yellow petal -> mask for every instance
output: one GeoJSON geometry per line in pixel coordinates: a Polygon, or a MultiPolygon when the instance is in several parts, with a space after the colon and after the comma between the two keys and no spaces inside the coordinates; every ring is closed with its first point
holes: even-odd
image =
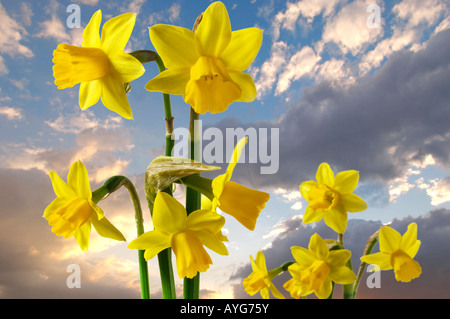
{"type": "Polygon", "coordinates": [[[128,244],[128,248],[132,249],[136,249],[145,250],[144,258],[148,260],[151,259],[157,255],[157,254],[165,249],[170,247],[170,235],[164,232],[157,230],[153,230],[143,234],[128,244]]]}
{"type": "Polygon", "coordinates": [[[254,28],[248,28],[232,32],[231,41],[220,57],[224,62],[228,69],[239,71],[243,71],[247,69],[253,61],[258,53],[259,50],[262,43],[263,35],[262,29],[254,28]]]}
{"type": "Polygon", "coordinates": [[[113,67],[116,71],[122,83],[128,83],[138,78],[145,73],[145,69],[141,62],[140,62],[130,54],[122,52],[114,52],[109,55],[110,61],[113,67]]]}
{"type": "Polygon", "coordinates": [[[398,232],[394,229],[388,226],[383,226],[385,227],[381,227],[379,234],[379,241],[380,251],[382,252],[391,253],[397,250],[400,246],[401,236],[399,232],[398,232]]]}
{"type": "Polygon", "coordinates": [[[267,269],[265,257],[262,251],[258,251],[256,257],[256,264],[258,267],[258,269],[263,271],[267,273],[267,269]]]}
{"type": "Polygon", "coordinates": [[[108,54],[115,51],[122,51],[124,50],[133,30],[135,23],[136,18],[136,14],[132,13],[124,13],[105,22],[102,29],[101,39],[100,42],[101,42],[100,47],[108,54]]]}
{"type": "Polygon", "coordinates": [[[64,206],[64,205],[66,201],[60,198],[57,198],[51,202],[46,208],[44,211],[43,217],[47,219],[48,219],[48,217],[52,212],[61,207],[64,206]]]}
{"type": "Polygon", "coordinates": [[[248,141],[248,137],[244,137],[237,143],[234,149],[227,168],[227,173],[229,177],[230,179],[231,177],[234,169],[239,160],[240,157],[243,149],[247,143],[248,141]]]}
{"type": "MultiPolygon", "coordinates": [[[[413,258],[414,258],[415,254],[416,254],[419,247],[415,247],[417,246],[417,225],[416,223],[412,223],[408,225],[408,228],[404,235],[403,235],[401,239],[400,248],[406,252],[413,258]],[[414,254],[412,256],[409,251],[412,247],[413,249],[414,254]]],[[[419,244],[420,247],[420,242],[419,244]]]]}
{"type": "Polygon", "coordinates": [[[341,206],[338,206],[324,213],[324,222],[331,228],[336,232],[340,234],[344,234],[346,229],[348,217],[348,215],[345,211],[341,206]]]}
{"type": "Polygon", "coordinates": [[[165,65],[169,70],[173,68],[184,68],[192,66],[197,60],[200,57],[199,44],[193,32],[185,28],[169,25],[158,24],[158,25],[153,26],[149,29],[150,39],[156,50],[162,59],[165,65]]]}
{"type": "Polygon", "coordinates": [[[82,46],[85,47],[99,47],[100,45],[100,26],[102,19],[102,14],[101,10],[99,10],[94,13],[89,22],[85,28],[82,35],[83,39],[82,46]]]}
{"type": "Polygon", "coordinates": [[[329,251],[329,250],[324,240],[316,233],[312,236],[311,236],[308,248],[311,252],[315,253],[318,259],[323,260],[325,260],[328,255],[329,251]]]}
{"type": "Polygon", "coordinates": [[[91,189],[90,187],[88,173],[86,168],[84,164],[79,160],[72,164],[69,170],[68,177],[68,185],[74,189],[79,197],[87,199],[91,199],[92,197],[91,189]]]}
{"type": "Polygon", "coordinates": [[[155,229],[167,232],[168,233],[174,233],[184,228],[185,222],[187,218],[187,214],[184,206],[180,203],[174,198],[168,194],[164,192],[159,192],[156,197],[153,210],[153,224],[155,229]]]}
{"type": "Polygon", "coordinates": [[[375,265],[379,267],[381,271],[382,270],[389,270],[393,268],[390,261],[390,254],[382,252],[372,254],[363,256],[359,259],[364,262],[371,265],[375,265]]]}
{"type": "Polygon", "coordinates": [[[311,265],[316,259],[316,255],[304,247],[294,246],[291,249],[292,254],[298,265],[302,266],[305,268],[311,265]]]}
{"type": "Polygon", "coordinates": [[[126,240],[122,233],[105,217],[98,219],[98,215],[96,213],[91,215],[90,220],[99,235],[106,238],[109,238],[120,241],[126,241],[126,240]]]}
{"type": "Polygon", "coordinates": [[[187,83],[190,79],[190,72],[189,68],[177,68],[173,69],[170,69],[163,72],[148,82],[145,87],[149,91],[153,91],[162,92],[167,94],[178,95],[183,95],[185,92],[187,83]]]}
{"type": "Polygon", "coordinates": [[[344,209],[348,212],[352,212],[350,213],[363,211],[367,209],[367,205],[364,200],[355,194],[351,193],[346,194],[342,195],[339,198],[339,203],[344,206],[344,209]]]}
{"type": "Polygon", "coordinates": [[[55,171],[50,171],[49,174],[52,184],[56,196],[67,201],[71,200],[72,198],[77,197],[77,195],[73,188],[72,188],[65,182],[61,179],[55,171]]]}
{"type": "Polygon", "coordinates": [[[121,116],[126,119],[133,119],[133,116],[131,108],[127,98],[124,86],[118,75],[114,72],[110,72],[110,74],[101,79],[102,83],[102,91],[101,100],[105,107],[121,116]]]}
{"type": "Polygon", "coordinates": [[[334,174],[330,167],[328,163],[321,163],[317,171],[316,175],[316,179],[319,184],[324,184],[330,187],[333,187],[334,183],[334,174]]]}
{"type": "Polygon", "coordinates": [[[228,251],[225,245],[222,240],[223,238],[221,232],[219,233],[212,233],[208,231],[202,230],[198,231],[195,231],[195,234],[204,246],[220,255],[228,255],[228,251]]]}
{"type": "Polygon", "coordinates": [[[359,172],[354,170],[347,170],[349,171],[344,171],[337,174],[334,179],[334,184],[333,188],[337,191],[342,195],[343,194],[352,193],[355,189],[358,183],[359,179],[359,172]]]}
{"type": "Polygon", "coordinates": [[[337,267],[344,266],[351,256],[351,252],[350,251],[345,249],[341,249],[341,250],[330,251],[326,261],[329,264],[333,267],[333,266],[337,267]]]}
{"type": "Polygon", "coordinates": [[[74,237],[78,243],[81,249],[85,252],[88,250],[91,227],[91,223],[87,222],[86,222],[74,233],[74,237]]]}
{"type": "Polygon", "coordinates": [[[302,220],[304,224],[305,223],[312,223],[317,222],[323,219],[325,212],[322,210],[315,210],[309,205],[308,205],[305,211],[305,213],[302,220]]]}
{"type": "Polygon", "coordinates": [[[101,81],[99,80],[95,80],[93,81],[80,83],[79,96],[79,104],[81,109],[84,110],[95,104],[99,101],[101,94],[101,81]]]}
{"type": "Polygon", "coordinates": [[[309,196],[309,194],[312,188],[317,186],[319,184],[315,181],[304,181],[306,182],[302,182],[299,189],[301,194],[304,199],[308,202],[310,201],[309,196]]]}
{"type": "Polygon", "coordinates": [[[256,97],[257,96],[257,92],[255,84],[251,76],[247,74],[230,70],[228,72],[233,82],[237,84],[241,90],[241,94],[240,98],[235,101],[239,101],[244,102],[249,102],[253,101],[256,97]]]}
{"type": "Polygon", "coordinates": [[[214,234],[219,232],[225,223],[224,217],[210,210],[198,210],[191,213],[187,218],[185,225],[185,227],[193,231],[207,231],[214,234]]]}
{"type": "Polygon", "coordinates": [[[214,57],[219,57],[228,45],[231,39],[231,25],[227,10],[224,4],[220,2],[214,2],[207,8],[197,29],[195,34],[199,40],[201,47],[201,54],[204,55],[214,57]]]}
{"type": "Polygon", "coordinates": [[[341,266],[339,267],[332,267],[329,276],[330,279],[335,282],[341,284],[345,285],[353,283],[356,279],[356,275],[355,274],[351,269],[346,266],[341,266]]]}
{"type": "Polygon", "coordinates": [[[332,291],[332,286],[331,279],[327,278],[326,278],[323,283],[322,288],[320,291],[315,291],[315,295],[320,299],[324,299],[329,297],[332,291]]]}

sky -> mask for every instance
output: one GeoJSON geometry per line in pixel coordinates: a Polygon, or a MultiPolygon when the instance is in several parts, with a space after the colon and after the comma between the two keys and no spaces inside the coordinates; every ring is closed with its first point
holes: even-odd
{"type": "MultiPolygon", "coordinates": [[[[424,271],[420,277],[408,284],[395,281],[393,271],[380,272],[381,287],[369,288],[367,284],[368,273],[363,276],[358,296],[362,298],[449,298],[450,276],[450,55],[450,4],[444,0],[399,0],[393,1],[307,0],[224,0],[234,30],[257,26],[265,32],[258,56],[247,71],[254,79],[258,94],[253,102],[232,104],[225,113],[201,115],[204,132],[210,127],[225,134],[229,128],[254,132],[259,142],[258,153],[245,157],[236,167],[233,179],[244,185],[270,193],[271,198],[261,213],[255,231],[249,231],[229,217],[224,227],[229,255],[221,257],[210,251],[213,264],[201,277],[201,298],[249,298],[241,283],[251,272],[250,257],[263,250],[269,268],[274,268],[291,259],[290,246],[307,246],[311,235],[317,232],[325,239],[337,236],[323,223],[303,224],[302,219],[307,203],[298,192],[301,182],[314,179],[319,163],[326,162],[337,172],[353,169],[360,172],[360,180],[355,192],[367,202],[368,210],[350,215],[343,243],[352,253],[352,265],[357,269],[364,244],[373,232],[388,222],[402,234],[410,222],[417,222],[421,247],[416,258],[424,271]],[[261,173],[271,163],[274,171],[261,173]],[[260,145],[268,145],[265,153],[260,145]]],[[[196,18],[212,1],[158,0],[107,1],[101,0],[58,1],[54,0],[12,1],[0,0],[0,298],[140,298],[137,252],[127,248],[127,243],[104,239],[92,231],[89,252],[83,253],[74,239],[64,239],[53,235],[42,213],[55,196],[47,173],[53,169],[65,180],[71,164],[80,158],[88,169],[92,189],[96,189],[110,176],[124,175],[130,178],[139,190],[146,230],[152,229],[144,192],[144,172],[150,162],[164,153],[165,124],[161,93],[145,91],[144,85],[159,73],[155,64],[145,64],[146,74],[132,83],[128,96],[135,120],[125,120],[99,103],[82,112],[78,104],[78,87],[58,91],[52,73],[52,52],[59,43],[81,45],[83,29],[94,12],[101,9],[104,21],[125,12],[137,13],[136,24],[125,52],[154,49],[148,35],[148,27],[160,23],[192,28],[196,18]],[[74,264],[81,269],[81,288],[68,288],[66,281],[70,274],[67,267],[74,264]],[[67,21],[72,11],[66,9],[71,3],[80,7],[80,26],[70,27],[67,21]]],[[[124,188],[99,203],[109,220],[122,231],[128,242],[136,238],[133,207],[124,188]]],[[[189,107],[180,96],[171,96],[175,129],[188,127],[189,107]]],[[[161,291],[156,260],[149,260],[151,298],[161,298],[161,291]]],[[[290,278],[284,274],[274,280],[288,298],[281,285],[290,278]]],[[[225,168],[225,149],[222,162],[211,163],[225,168]]],[[[183,201],[183,190],[178,188],[177,199],[183,201]]],[[[256,147],[256,140],[250,138],[248,147],[256,147]]],[[[177,279],[177,289],[180,294],[182,281],[177,279]]],[[[204,147],[210,137],[204,136],[204,147]]]]}

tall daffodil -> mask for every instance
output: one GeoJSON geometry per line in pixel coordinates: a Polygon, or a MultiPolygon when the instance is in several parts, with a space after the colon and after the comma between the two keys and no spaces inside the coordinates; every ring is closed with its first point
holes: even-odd
{"type": "Polygon", "coordinates": [[[356,275],[345,265],[351,256],[351,252],[345,249],[329,251],[326,243],[317,233],[311,237],[308,249],[301,247],[292,247],[291,250],[296,263],[290,265],[288,269],[293,278],[284,284],[284,288],[290,292],[292,297],[297,298],[314,293],[320,299],[326,298],[331,294],[332,288],[332,281],[339,284],[352,284],[356,279],[356,275]]]}
{"type": "Polygon", "coordinates": [[[212,182],[212,189],[214,197],[212,201],[212,210],[216,212],[217,206],[224,212],[232,216],[244,226],[250,230],[254,230],[257,219],[266,202],[270,199],[270,195],[268,193],[248,188],[235,182],[231,181],[233,171],[238,161],[243,148],[247,142],[247,138],[245,137],[239,141],[235,148],[227,169],[225,173],[216,177],[212,182]]]}
{"type": "Polygon", "coordinates": [[[104,215],[102,209],[93,201],[87,171],[84,165],[80,160],[71,165],[66,184],[53,170],[49,173],[52,183],[54,191],[57,197],[44,211],[44,216],[52,228],[52,232],[59,236],[66,238],[74,236],[83,251],[88,251],[89,239],[92,224],[97,231],[101,236],[121,241],[126,241],[121,232],[110,223],[104,215]]]}
{"type": "Polygon", "coordinates": [[[198,27],[194,32],[188,29],[169,25],[156,25],[150,28],[150,39],[168,69],[150,81],[146,86],[147,90],[177,95],[183,95],[184,100],[198,113],[203,114],[207,112],[216,113],[225,111],[233,101],[251,102],[256,96],[256,88],[251,76],[242,72],[248,68],[256,56],[262,43],[262,31],[254,27],[232,32],[229,17],[226,8],[222,2],[214,2],[206,10],[198,27]]]}
{"type": "Polygon", "coordinates": [[[340,234],[344,233],[346,229],[348,216],[346,212],[359,212],[367,209],[367,204],[360,197],[353,193],[359,181],[359,172],[354,170],[342,171],[335,176],[328,163],[321,163],[316,174],[316,181],[307,181],[300,184],[300,191],[303,197],[309,204],[306,209],[303,219],[303,223],[308,223],[317,222],[324,219],[325,223],[335,231],[340,234]]]}
{"type": "Polygon", "coordinates": [[[271,281],[278,273],[276,272],[270,272],[267,270],[266,263],[264,255],[261,251],[258,251],[256,257],[256,263],[252,256],[250,256],[252,268],[253,272],[243,281],[243,285],[247,293],[252,296],[259,292],[264,299],[269,299],[269,291],[277,298],[284,299],[284,297],[273,284],[271,281]]]}
{"type": "Polygon", "coordinates": [[[225,222],[223,217],[208,210],[198,210],[193,212],[187,216],[186,210],[183,205],[171,196],[163,192],[157,194],[154,204],[153,215],[153,225],[155,229],[145,233],[134,240],[127,246],[131,249],[138,249],[145,250],[144,256],[147,260],[152,258],[166,248],[172,247],[176,257],[176,262],[178,274],[180,278],[193,278],[199,272],[205,272],[213,262],[203,245],[221,255],[227,255],[228,251],[222,241],[225,239],[221,232],[221,229],[225,222]]]}
{"type": "Polygon", "coordinates": [[[417,223],[411,223],[403,236],[400,233],[388,226],[385,226],[380,229],[379,236],[379,240],[380,252],[361,257],[362,262],[379,266],[381,270],[387,270],[394,269],[395,277],[397,281],[408,282],[420,276],[422,270],[418,262],[414,261],[413,259],[417,253],[421,243],[417,238],[417,223]]]}
{"type": "Polygon", "coordinates": [[[134,118],[125,91],[124,84],[135,80],[145,72],[143,65],[135,58],[129,54],[123,52],[134,27],[136,14],[126,13],[108,20],[103,26],[101,36],[99,34],[102,14],[99,9],[93,16],[83,32],[83,42],[81,47],[65,44],[59,44],[53,54],[53,72],[55,83],[59,89],[69,88],[80,83],[79,96],[79,106],[84,110],[97,103],[100,98],[105,107],[127,119],[134,118]]]}

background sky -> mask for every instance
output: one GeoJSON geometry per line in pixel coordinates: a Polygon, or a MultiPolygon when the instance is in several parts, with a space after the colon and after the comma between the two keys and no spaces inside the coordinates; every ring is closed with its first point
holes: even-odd
{"type": "MultiPolygon", "coordinates": [[[[343,243],[352,253],[353,267],[358,268],[360,255],[367,238],[384,223],[392,222],[393,227],[403,234],[409,222],[416,222],[422,246],[416,258],[423,270],[421,277],[408,284],[396,282],[392,271],[381,272],[381,287],[369,289],[364,276],[359,290],[361,298],[449,298],[450,276],[450,49],[450,5],[444,0],[351,1],[347,0],[276,1],[272,0],[225,0],[233,30],[257,26],[265,31],[260,53],[248,71],[254,77],[259,97],[252,103],[233,103],[225,113],[201,116],[204,127],[279,129],[279,171],[272,175],[260,175],[261,162],[238,164],[232,179],[245,185],[269,192],[272,197],[262,212],[255,230],[250,232],[228,217],[225,227],[229,256],[221,257],[211,252],[214,264],[201,278],[201,298],[248,298],[240,282],[251,273],[249,256],[263,249],[269,269],[292,259],[290,246],[306,246],[314,231],[327,238],[337,237],[324,223],[301,224],[307,203],[297,191],[301,181],[313,179],[320,162],[328,162],[335,172],[351,169],[360,170],[360,182],[355,192],[369,203],[366,211],[351,215],[343,243]],[[374,29],[366,20],[374,13],[366,9],[375,3],[380,9],[380,27],[374,29]]],[[[144,84],[157,74],[156,64],[145,64],[146,73],[133,83],[128,97],[134,113],[134,121],[125,120],[98,104],[83,112],[78,105],[78,87],[59,91],[53,83],[51,55],[58,43],[81,45],[81,33],[94,12],[101,8],[104,21],[125,12],[137,12],[136,25],[126,50],[154,49],[148,37],[148,27],[158,23],[173,24],[191,29],[196,18],[212,2],[180,0],[161,1],[153,0],[114,1],[92,0],[54,1],[50,0],[16,1],[1,0],[0,8],[0,298],[140,298],[137,254],[124,243],[105,239],[92,232],[89,251],[83,254],[74,239],[65,240],[54,235],[42,215],[45,208],[55,197],[47,172],[54,169],[65,180],[71,163],[80,158],[88,168],[92,189],[97,189],[108,177],[119,174],[128,176],[140,191],[146,231],[152,227],[145,200],[143,174],[147,166],[155,157],[163,154],[165,127],[161,93],[145,91],[144,84]],[[81,27],[71,29],[66,25],[67,5],[77,3],[81,10],[81,27]],[[78,264],[81,270],[81,288],[66,288],[67,265],[78,264]]],[[[136,237],[133,209],[126,190],[121,189],[100,204],[106,215],[124,234],[128,242],[136,237]]],[[[172,96],[174,127],[187,127],[189,108],[179,96],[172,96]]],[[[161,297],[156,258],[148,262],[152,297],[161,297]]],[[[276,279],[281,291],[289,276],[285,274],[276,279]]]]}

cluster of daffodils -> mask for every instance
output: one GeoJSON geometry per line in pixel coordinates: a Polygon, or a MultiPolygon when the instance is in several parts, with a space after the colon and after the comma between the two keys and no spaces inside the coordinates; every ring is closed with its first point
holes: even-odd
{"type": "MultiPolygon", "coordinates": [[[[112,176],[99,188],[92,192],[86,167],[79,159],[70,166],[66,183],[53,170],[49,174],[56,197],[43,212],[54,234],[66,238],[74,238],[84,252],[88,250],[92,224],[100,236],[119,241],[127,241],[121,232],[106,218],[99,203],[123,186],[128,190],[135,212],[137,237],[129,242],[127,247],[138,251],[142,298],[150,298],[148,277],[147,260],[158,257],[163,299],[176,297],[171,253],[175,255],[177,276],[184,279],[183,297],[188,298],[199,298],[199,274],[208,270],[213,263],[208,250],[221,255],[229,255],[225,243],[229,240],[221,231],[230,215],[249,231],[254,231],[259,216],[270,197],[268,193],[253,189],[232,181],[233,171],[247,142],[247,138],[238,141],[225,173],[211,179],[202,177],[200,173],[220,169],[194,161],[195,155],[188,159],[175,158],[171,156],[173,144],[169,137],[173,131],[173,118],[170,105],[170,95],[181,95],[191,110],[190,123],[201,114],[225,112],[234,101],[247,102],[253,101],[257,94],[253,78],[244,72],[256,57],[262,42],[262,31],[256,27],[232,31],[228,13],[223,3],[214,1],[197,19],[193,30],[170,25],[154,25],[149,28],[150,40],[157,51],[140,50],[128,53],[124,51],[135,25],[136,14],[126,13],[106,21],[100,31],[102,11],[95,12],[85,29],[81,46],[59,44],[53,54],[55,84],[60,89],[71,88],[79,84],[79,105],[83,111],[101,101],[105,107],[126,119],[133,120],[133,112],[127,97],[131,87],[130,83],[145,74],[144,64],[155,61],[160,72],[144,86],[149,92],[163,92],[166,127],[165,137],[166,153],[151,162],[145,173],[145,191],[153,229],[145,232],[138,193],[132,182],[124,176],[112,176]],[[182,204],[172,194],[175,184],[186,186],[186,204],[182,204]]],[[[311,237],[309,248],[291,247],[294,260],[268,272],[263,253],[258,251],[255,261],[251,256],[253,272],[243,283],[247,292],[252,295],[261,292],[262,297],[269,298],[269,290],[277,298],[284,297],[270,280],[287,270],[293,277],[283,286],[295,299],[313,293],[322,299],[329,296],[335,283],[346,285],[354,283],[357,278],[348,266],[351,253],[338,241],[334,246],[316,234],[311,237]]],[[[353,192],[358,182],[358,171],[345,171],[334,176],[328,164],[322,164],[317,172],[316,181],[303,182],[300,187],[301,194],[309,203],[302,222],[310,223],[322,220],[340,235],[346,231],[347,212],[358,212],[366,209],[366,203],[353,192]]],[[[412,224],[403,238],[390,227],[383,227],[379,232],[380,253],[363,256],[363,262],[378,264],[381,269],[394,269],[397,280],[408,281],[420,275],[420,266],[413,259],[420,245],[416,238],[416,227],[412,224]]],[[[196,131],[191,129],[191,148],[195,149],[196,131]]]]}
{"type": "Polygon", "coordinates": [[[274,278],[287,270],[293,278],[284,283],[283,288],[294,298],[299,299],[314,293],[316,297],[322,299],[331,298],[335,284],[343,285],[343,298],[355,298],[358,286],[366,264],[377,265],[380,270],[394,270],[396,281],[408,282],[420,276],[422,267],[413,259],[418,251],[421,242],[417,238],[417,227],[416,223],[411,223],[403,236],[395,230],[389,226],[383,226],[375,234],[370,237],[366,246],[365,255],[360,258],[362,265],[357,275],[353,272],[350,259],[352,253],[344,248],[343,237],[347,226],[348,212],[353,213],[365,210],[368,206],[360,197],[353,193],[359,181],[359,172],[352,170],[340,172],[335,176],[328,163],[322,163],[319,167],[316,174],[316,181],[306,181],[300,184],[300,191],[303,197],[308,203],[303,219],[303,223],[311,223],[324,220],[325,224],[335,231],[338,235],[338,240],[323,239],[316,232],[310,239],[308,249],[296,246],[290,248],[294,261],[290,261],[275,269],[268,271],[263,253],[259,251],[256,257],[256,263],[250,255],[253,272],[242,282],[247,294],[254,295],[259,292],[263,298],[268,299],[270,290],[275,298],[285,298],[272,282],[274,278]],[[372,247],[379,240],[380,253],[370,254],[372,247]]]}

